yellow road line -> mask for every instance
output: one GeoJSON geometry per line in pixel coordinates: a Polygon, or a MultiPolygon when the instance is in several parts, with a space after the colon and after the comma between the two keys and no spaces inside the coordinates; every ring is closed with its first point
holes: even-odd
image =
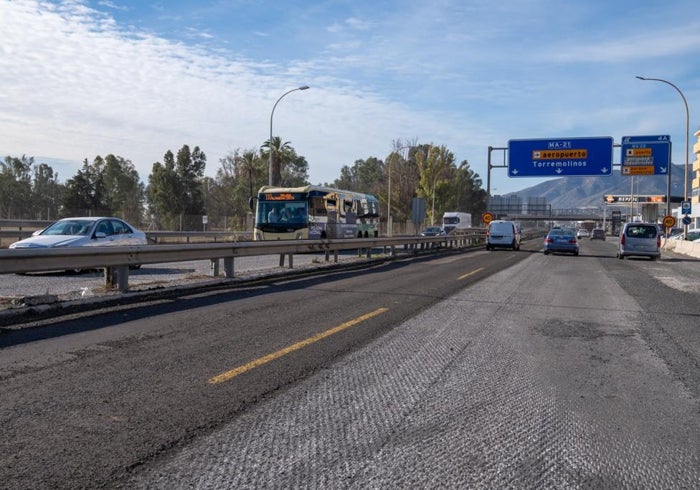
{"type": "Polygon", "coordinates": [[[265,364],[273,360],[312,344],[318,341],[347,329],[355,325],[373,317],[388,311],[388,308],[379,308],[379,309],[361,316],[320,333],[265,356],[259,358],[233,369],[220,374],[209,379],[207,383],[214,384],[222,383],[229,380],[243,373],[265,364]]]}
{"type": "Polygon", "coordinates": [[[465,274],[462,275],[458,277],[458,280],[462,280],[483,270],[484,268],[482,267],[465,274]]]}

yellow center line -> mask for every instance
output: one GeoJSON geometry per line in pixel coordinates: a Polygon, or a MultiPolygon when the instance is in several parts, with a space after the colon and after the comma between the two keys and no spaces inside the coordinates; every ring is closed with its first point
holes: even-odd
{"type": "Polygon", "coordinates": [[[464,279],[481,271],[485,268],[482,267],[462,275],[458,277],[458,280],[460,280],[464,279]]]}
{"type": "Polygon", "coordinates": [[[312,344],[318,341],[347,329],[355,325],[389,310],[383,307],[371,312],[341,324],[328,330],[319,333],[301,341],[233,369],[222,373],[209,379],[207,383],[214,384],[222,383],[229,380],[241,374],[295,351],[312,344]]]}

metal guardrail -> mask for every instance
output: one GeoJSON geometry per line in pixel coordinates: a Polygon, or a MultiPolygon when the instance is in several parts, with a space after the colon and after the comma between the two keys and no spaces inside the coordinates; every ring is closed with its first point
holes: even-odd
{"type": "Polygon", "coordinates": [[[293,267],[293,255],[312,252],[325,252],[327,261],[333,252],[337,263],[339,251],[355,249],[363,251],[370,257],[372,249],[389,247],[391,255],[396,255],[396,248],[401,246],[414,252],[438,247],[463,248],[483,243],[484,233],[476,232],[457,236],[427,237],[404,236],[400,237],[329,240],[296,240],[278,241],[210,243],[161,245],[85,247],[66,248],[0,250],[0,274],[38,272],[58,270],[89,269],[105,269],[105,281],[108,288],[118,287],[120,292],[128,291],[129,268],[146,264],[200,260],[211,260],[213,275],[219,275],[219,264],[222,259],[225,277],[232,278],[234,273],[234,258],[243,256],[280,254],[280,266],[284,266],[284,257],[289,256],[289,268],[293,267]]]}

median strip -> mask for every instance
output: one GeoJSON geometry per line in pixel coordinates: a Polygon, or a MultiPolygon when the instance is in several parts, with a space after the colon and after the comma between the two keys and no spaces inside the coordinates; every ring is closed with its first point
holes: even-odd
{"type": "Polygon", "coordinates": [[[482,267],[465,274],[462,275],[458,277],[458,280],[461,280],[473,275],[483,270],[484,268],[482,267]]]}
{"type": "Polygon", "coordinates": [[[383,307],[371,312],[341,324],[337,326],[296,343],[282,349],[220,374],[209,379],[207,383],[214,384],[222,383],[229,380],[239,375],[307,346],[332,335],[340,332],[389,310],[383,307]]]}

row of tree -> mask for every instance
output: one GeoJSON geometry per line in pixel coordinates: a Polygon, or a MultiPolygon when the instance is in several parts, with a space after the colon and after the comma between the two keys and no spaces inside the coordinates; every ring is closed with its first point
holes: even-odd
{"type": "MultiPolygon", "coordinates": [[[[206,214],[211,228],[242,229],[245,225],[251,196],[269,181],[269,159],[271,150],[280,173],[276,177],[282,186],[294,187],[309,184],[308,163],[289,143],[274,137],[258,150],[237,150],[221,159],[214,178],[205,176],[206,154],[198,147],[183,146],[175,155],[171,150],[166,151],[162,162],[155,162],[145,185],[132,162],[120,156],[110,155],[95,157],[91,163],[85,159],[81,168],[63,184],[47,163],[36,164],[33,157],[7,157],[0,164],[0,219],[53,219],[64,216],[93,215],[119,216],[140,227],[169,230],[194,230],[202,228],[202,216],[206,214]]],[[[444,146],[394,141],[394,150],[383,160],[373,157],[355,161],[352,166],[342,166],[339,179],[323,185],[375,194],[396,223],[410,220],[413,197],[420,197],[426,200],[429,222],[437,222],[444,211],[461,211],[481,214],[486,208],[487,197],[479,176],[471,170],[466,160],[457,165],[453,154],[444,146]]]]}

